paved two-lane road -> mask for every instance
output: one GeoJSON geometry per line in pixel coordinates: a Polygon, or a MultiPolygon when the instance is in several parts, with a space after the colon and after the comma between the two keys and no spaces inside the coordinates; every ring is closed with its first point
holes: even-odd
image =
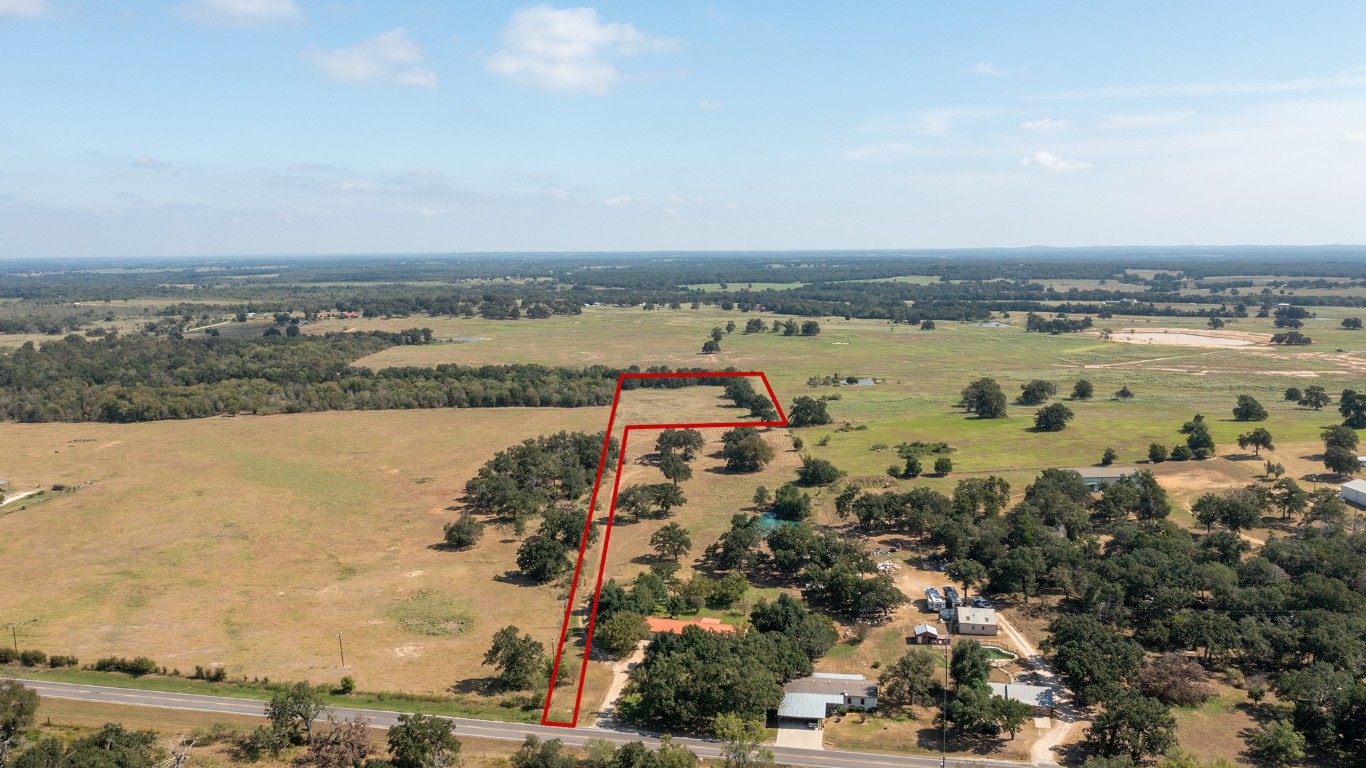
{"type": "MultiPolygon", "coordinates": [[[[122,705],[154,707],[231,715],[263,716],[264,703],[256,700],[182,693],[161,692],[21,679],[21,683],[34,689],[43,697],[122,705]]],[[[620,744],[632,741],[643,741],[653,747],[659,745],[656,736],[594,727],[564,728],[452,717],[458,735],[521,742],[530,733],[545,739],[562,739],[566,744],[578,746],[590,739],[602,739],[620,744]]],[[[920,757],[778,747],[772,749],[777,763],[808,768],[933,768],[941,765],[939,757],[920,757]]],[[[396,724],[400,712],[343,708],[334,708],[335,715],[344,719],[363,714],[375,727],[386,728],[396,724]]],[[[996,760],[949,758],[948,768],[1020,768],[1024,763],[996,760]]],[[[679,737],[673,741],[684,745],[703,757],[719,757],[717,742],[679,737]]]]}

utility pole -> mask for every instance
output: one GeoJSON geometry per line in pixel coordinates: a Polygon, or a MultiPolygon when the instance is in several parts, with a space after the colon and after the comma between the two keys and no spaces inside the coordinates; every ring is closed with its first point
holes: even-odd
{"type": "Polygon", "coordinates": [[[17,626],[33,623],[37,620],[32,619],[24,621],[10,622],[8,624],[11,629],[13,649],[15,654],[18,654],[19,649],[17,642],[17,626]]]}
{"type": "Polygon", "coordinates": [[[950,644],[946,641],[945,648],[945,679],[943,689],[943,707],[941,719],[941,768],[946,768],[947,715],[947,699],[949,682],[950,664],[950,644]]]}
{"type": "Polygon", "coordinates": [[[339,646],[339,652],[341,661],[341,665],[344,669],[345,665],[344,647],[343,644],[342,632],[339,631],[336,636],[338,640],[339,646]]]}

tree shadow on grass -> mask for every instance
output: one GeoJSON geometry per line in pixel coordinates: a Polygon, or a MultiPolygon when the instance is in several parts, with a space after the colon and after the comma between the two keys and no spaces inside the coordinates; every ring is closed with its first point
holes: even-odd
{"type": "Polygon", "coordinates": [[[544,585],[527,576],[519,571],[513,570],[509,570],[501,574],[494,576],[493,580],[497,582],[519,586],[536,587],[544,585]]]}
{"type": "Polygon", "coordinates": [[[449,687],[450,692],[459,695],[477,695],[490,696],[502,692],[498,679],[494,677],[484,677],[482,678],[472,678],[459,681],[449,687]]]}
{"type": "Polygon", "coordinates": [[[968,752],[978,755],[991,755],[1003,748],[1008,742],[1007,736],[968,735],[949,730],[946,744],[942,741],[943,731],[939,726],[929,725],[916,730],[917,744],[923,749],[934,751],[940,750],[942,745],[950,752],[968,752]]]}
{"type": "MultiPolygon", "coordinates": [[[[458,547],[449,545],[443,542],[441,542],[428,545],[427,549],[440,552],[464,552],[473,549],[473,546],[466,546],[458,547]]],[[[507,543],[511,542],[503,542],[507,543]]]]}

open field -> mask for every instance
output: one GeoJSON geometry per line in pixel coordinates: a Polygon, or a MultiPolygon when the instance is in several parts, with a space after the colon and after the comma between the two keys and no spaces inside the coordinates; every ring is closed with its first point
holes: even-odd
{"type": "MultiPolygon", "coordinates": [[[[1251,427],[1232,420],[1230,411],[1238,393],[1254,394],[1272,414],[1264,423],[1279,443],[1304,444],[1306,456],[1322,429],[1340,421],[1333,408],[1315,412],[1282,400],[1284,388],[1317,383],[1334,392],[1366,382],[1366,332],[1339,330],[1336,322],[1355,310],[1323,307],[1305,329],[1317,340],[1309,347],[1283,348],[1261,343],[1231,349],[1106,342],[1091,333],[1054,336],[1026,333],[1021,327],[985,327],[964,323],[941,323],[935,332],[874,321],[821,318],[822,334],[809,338],[735,332],[723,339],[720,355],[696,353],[709,330],[732,319],[741,327],[749,314],[714,309],[669,311],[588,307],[582,315],[541,321],[505,322],[440,318],[433,320],[437,335],[485,338],[477,343],[391,348],[357,362],[368,366],[535,362],[570,365],[650,365],[732,367],[764,370],[785,406],[798,394],[841,396],[829,405],[835,424],[798,430],[810,454],[829,459],[854,476],[881,476],[897,459],[894,446],[908,440],[943,440],[955,447],[953,475],[892,482],[900,488],[919,483],[947,492],[965,473],[996,474],[1009,480],[1017,493],[1044,467],[1093,465],[1107,446],[1117,449],[1121,463],[1145,462],[1149,443],[1173,445],[1185,440],[1178,428],[1195,413],[1204,413],[1223,455],[1238,454],[1235,437],[1251,427]],[[972,419],[953,406],[963,385],[983,375],[998,378],[1008,395],[1033,377],[1057,381],[1062,399],[1079,377],[1094,382],[1097,398],[1082,402],[1063,400],[1077,415],[1066,431],[1042,434],[1031,431],[1033,408],[1011,406],[1009,419],[972,419]],[[871,387],[808,387],[807,378],[837,373],[876,378],[871,387]],[[1127,384],[1137,395],[1131,402],[1115,401],[1108,394],[1127,384]]],[[[1096,325],[1116,331],[1210,333],[1200,318],[1113,317],[1096,325]]],[[[1276,330],[1269,319],[1246,318],[1228,324],[1223,335],[1265,339],[1276,330]]],[[[407,319],[346,321],[352,328],[393,330],[412,324],[407,319]]],[[[1298,478],[1316,470],[1312,462],[1293,464],[1276,455],[1298,478]]],[[[1202,471],[1206,464],[1166,465],[1161,474],[1202,471]]],[[[1262,461],[1236,461],[1250,482],[1262,461]]],[[[340,320],[309,327],[314,332],[339,329],[340,320]]],[[[828,512],[833,494],[818,492],[815,497],[828,512]]]]}
{"type": "Polygon", "coordinates": [[[516,542],[491,529],[477,548],[463,553],[434,550],[464,482],[493,452],[528,435],[565,429],[597,431],[605,424],[607,408],[320,414],[121,425],[0,425],[0,440],[9,447],[4,470],[18,489],[61,482],[80,490],[0,518],[0,581],[10,586],[0,594],[0,613],[23,620],[21,645],[91,659],[103,655],[148,655],[171,669],[223,663],[231,674],[330,682],[351,674],[362,690],[439,694],[456,682],[488,676],[478,660],[496,629],[514,623],[548,644],[559,631],[558,603],[550,589],[522,586],[504,575],[514,568],[516,542]],[[404,618],[434,613],[464,631],[437,635],[403,627],[404,618]],[[346,668],[337,659],[337,632],[346,642],[346,668]]]}

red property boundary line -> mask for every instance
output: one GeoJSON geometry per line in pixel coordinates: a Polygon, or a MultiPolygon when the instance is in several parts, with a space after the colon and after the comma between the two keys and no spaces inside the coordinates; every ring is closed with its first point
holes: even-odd
{"type": "Polygon", "coordinates": [[[760,371],[745,372],[702,372],[624,373],[619,375],[610,414],[598,469],[589,505],[589,511],[568,597],[565,602],[565,613],[550,680],[557,680],[575,603],[575,598],[588,541],[588,534],[594,522],[594,515],[624,381],[630,379],[756,377],[760,379],[779,416],[778,421],[656,424],[639,424],[625,425],[619,452],[593,599],[585,640],[585,648],[577,685],[572,719],[567,722],[550,720],[549,714],[556,687],[552,682],[548,689],[541,721],[543,725],[571,728],[577,727],[598,606],[628,439],[633,430],[659,430],[675,428],[786,427],[789,423],[764,373],[760,371]]]}

